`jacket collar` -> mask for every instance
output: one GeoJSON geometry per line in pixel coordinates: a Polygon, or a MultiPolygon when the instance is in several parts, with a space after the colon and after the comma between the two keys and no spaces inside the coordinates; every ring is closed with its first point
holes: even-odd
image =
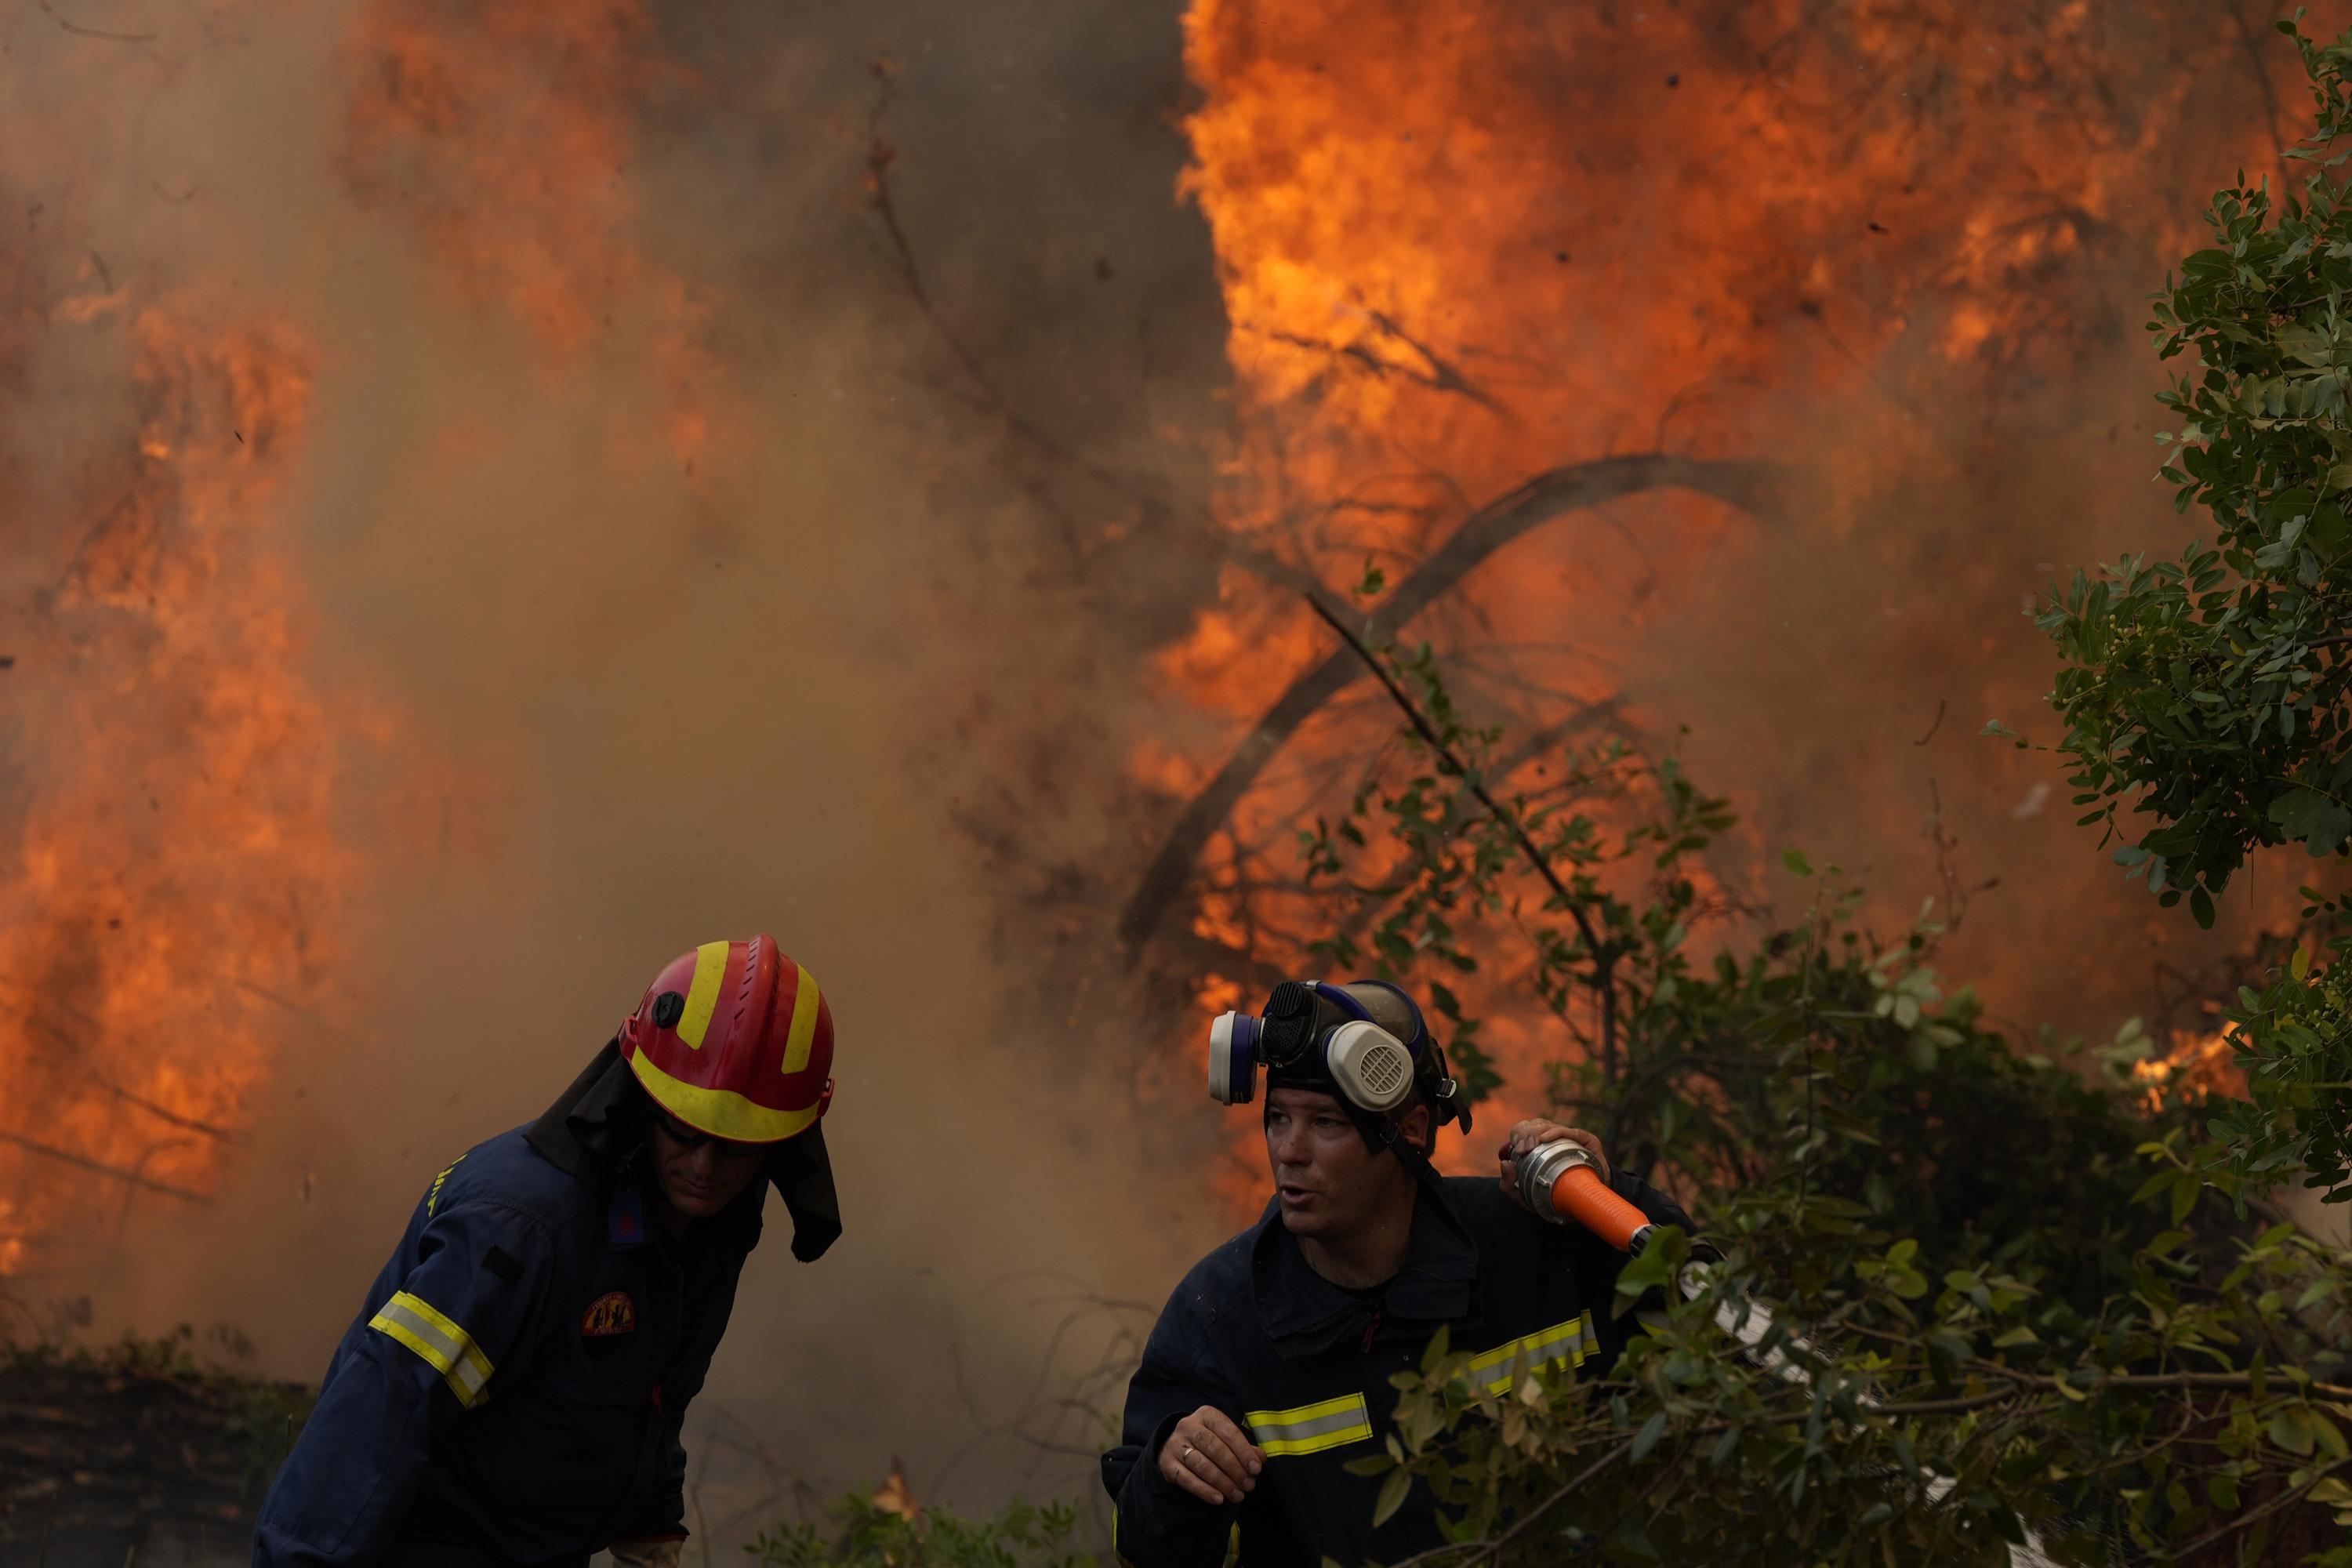
{"type": "Polygon", "coordinates": [[[1360,1342],[1384,1321],[1430,1331],[1467,1319],[1473,1311],[1479,1265],[1478,1248],[1467,1227],[1435,1184],[1420,1184],[1406,1257],[1397,1274],[1370,1300],[1323,1278],[1314,1270],[1278,1215],[1278,1203],[1270,1201],[1252,1242],[1252,1283],[1259,1321],[1285,1359],[1296,1359],[1360,1342]]]}
{"type": "Polygon", "coordinates": [[[614,1183],[608,1209],[608,1246],[616,1250],[630,1249],[646,1244],[648,1240],[646,1208],[642,1190],[635,1182],[614,1183]]]}

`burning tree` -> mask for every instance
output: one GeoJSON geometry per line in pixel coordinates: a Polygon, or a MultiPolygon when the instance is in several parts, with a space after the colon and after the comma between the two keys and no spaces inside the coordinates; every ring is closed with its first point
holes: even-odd
{"type": "MultiPolygon", "coordinates": [[[[2346,416],[2352,388],[2352,207],[2334,170],[2352,155],[2336,145],[2352,127],[2352,35],[2323,47],[2286,22],[2310,77],[2316,127],[2293,156],[2317,165],[2299,195],[2241,177],[2215,196],[2208,216],[2215,243],[2188,257],[2152,307],[2162,357],[2196,356],[2161,401],[2178,420],[2163,470],[2179,510],[2204,508],[2215,537],[2192,541],[2174,562],[2131,555],[2095,575],[2079,571],[2039,618],[2063,658],[2053,692],[2084,824],[2102,826],[2102,843],[2125,837],[2124,807],[2154,822],[2113,855],[2168,907],[2186,900],[2200,924],[2212,924],[2216,900],[2256,848],[2294,843],[2320,860],[2352,853],[2352,427],[2346,416]]],[[[2352,977],[2313,951],[2341,952],[2339,933],[2302,947],[2259,988],[2244,987],[2228,1016],[2250,1102],[2219,1119],[2230,1162],[2240,1178],[2274,1184],[2300,1173],[2331,1203],[2352,1200],[2352,977]]],[[[2344,898],[2306,886],[2305,916],[2336,925],[2344,898]]]]}
{"type": "MultiPolygon", "coordinates": [[[[1495,545],[1547,519],[1655,488],[1717,502],[1677,519],[1676,544],[1787,512],[1775,468],[1657,451],[1549,468],[1533,425],[1561,411],[1537,384],[1552,356],[1451,350],[1412,323],[1521,310],[1540,247],[1510,252],[1489,279],[1392,267],[1386,299],[1315,300],[1316,267],[1364,240],[1330,209],[1456,195],[1442,177],[1358,184],[1339,152],[1299,132],[1350,89],[1276,26],[1204,5],[1192,21],[1195,67],[1237,92],[1194,123],[1202,193],[1231,266],[1237,360],[1269,409],[1238,486],[1236,533],[1264,552],[1324,559],[1367,537],[1362,609],[1322,616],[1361,647],[1336,649],[1291,599],[1210,616],[1175,672],[1203,688],[1221,667],[1255,675],[1224,707],[1263,715],[1217,770],[1165,768],[1190,803],[1127,911],[1130,942],[1166,929],[1180,886],[1199,895],[1184,932],[1207,1001],[1230,1002],[1282,962],[1393,973],[1429,993],[1482,1088],[1540,1044],[1551,1102],[1690,1199],[1728,1238],[1714,1279],[1597,1388],[1474,1394],[1440,1345],[1400,1408],[1384,1507],[1419,1478],[1457,1511],[1455,1562],[1785,1561],[1792,1539],[1820,1562],[1997,1561],[2027,1533],[2058,1561],[2352,1561],[2317,1537],[2326,1511],[2352,1509],[2344,1343],[2352,1326],[2352,1261],[2288,1224],[2251,1225],[2273,1178],[2315,1142],[2223,1169],[2209,1134],[2281,1126],[2259,1083],[2251,1111],[2205,1099],[2206,1082],[2153,1073],[2137,1026],[2095,1052],[2049,1033],[2021,1041],[1937,967],[1973,892],[1934,826],[1944,904],[1882,940],[1852,879],[1791,852],[1783,867],[1806,892],[1790,919],[1723,866],[1734,813],[1588,679],[1540,691],[1527,667],[1391,641],[1495,545]],[[1359,747],[1368,707],[1328,709],[1370,663],[1408,721],[1359,747]],[[1720,1314],[1758,1300],[1777,1310],[1765,1368],[1741,1355],[1720,1314]],[[1314,724],[1313,761],[1263,786],[1271,757],[1314,724]],[[1338,193],[1323,204],[1270,198],[1307,185],[1309,165],[1338,193]],[[1502,723],[1513,677],[1543,717],[1502,723]],[[1356,479],[1383,433],[1395,470],[1356,479]],[[1520,1031],[1512,1051],[1480,1050],[1495,1025],[1520,1031]],[[1459,473],[1420,459],[1418,446],[1462,459],[1459,473]],[[1299,331],[1321,303],[1331,335],[1299,331]]],[[[2114,234],[2081,206],[2008,221],[1984,195],[1976,264],[2018,276],[2114,234]]],[[[2225,257],[2191,265],[2199,287],[2239,286],[2263,228],[2247,190],[2224,197],[2225,257]]],[[[1941,316],[1949,354],[2015,339],[1987,289],[1941,316]]],[[[1560,384],[1599,397],[1657,374],[1652,361],[1561,359],[1560,384]]],[[[2271,248],[2329,311],[2326,243],[2290,235],[2271,248]]],[[[1707,240],[1781,257],[1729,192],[1707,240]]],[[[2339,52],[2305,47],[2326,113],[2342,100],[2339,52]]],[[[1444,45],[1510,78],[1474,15],[1444,45]]],[[[1857,24],[1838,40],[1875,68],[1900,72],[1880,30],[1857,24]]],[[[2207,782],[2233,738],[2209,732],[2187,801],[2213,805],[2207,782]]],[[[1659,1284],[1685,1255],[1671,1245],[1638,1259],[1628,1286],[1659,1284]]],[[[1847,152],[1901,164],[1865,112],[1847,152]]],[[[1702,295],[1722,275],[1701,264],[1656,284],[1702,295]]],[[[1416,68],[1383,103],[1444,90],[1416,68]]],[[[1404,218],[1478,224],[1486,201],[1404,218]]],[[[1475,122],[1425,155],[1441,165],[1482,133],[1475,122]]],[[[1810,119],[1761,128],[1801,153],[1810,119]]],[[[1760,315],[1734,288],[1695,303],[1760,315]]],[[[1643,318],[1663,351],[1686,318],[1643,318]]],[[[1517,210],[1543,213],[1532,159],[1517,210]]],[[[1912,312],[1891,310],[1863,331],[1910,331],[1912,312]]],[[[2184,777],[2155,763],[2119,792],[2184,777]]],[[[2141,670],[2112,700],[2140,700],[2141,670]]]]}

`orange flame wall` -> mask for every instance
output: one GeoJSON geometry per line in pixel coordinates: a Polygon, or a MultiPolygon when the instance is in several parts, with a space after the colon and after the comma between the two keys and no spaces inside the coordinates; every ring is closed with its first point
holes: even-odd
{"type": "MultiPolygon", "coordinates": [[[[331,724],[320,693],[304,678],[305,592],[269,539],[274,495],[300,437],[309,398],[308,353],[275,323],[218,324],[152,305],[117,324],[138,415],[90,458],[56,552],[37,559],[14,646],[12,873],[0,889],[0,982],[8,994],[0,1052],[8,1089],[0,1151],[0,1273],[22,1264],[33,1241],[93,1234],[136,1201],[184,1202],[200,1195],[245,1121],[247,1096],[268,1071],[282,1009],[313,1005],[328,990],[337,957],[337,924],[355,868],[333,822],[351,710],[331,724]]],[[[86,333],[127,308],[121,297],[83,293],[55,303],[52,330],[86,333]]]]}
{"type": "MultiPolygon", "coordinates": [[[[0,512],[9,517],[1,772],[7,852],[0,858],[0,1278],[96,1254],[133,1211],[184,1216],[207,1198],[242,1134],[292,1017],[336,994],[346,912],[360,870],[339,822],[352,749],[390,739],[388,713],[311,672],[311,595],[281,535],[283,489],[307,440],[317,356],[300,329],[215,279],[192,284],[159,275],[97,220],[91,186],[122,157],[127,127],[103,110],[105,86],[165,80],[164,64],[110,48],[37,67],[0,63],[10,107],[0,184],[13,231],[0,251],[0,390],[7,396],[0,512]]],[[[188,193],[158,184],[147,200],[160,211],[188,193]]]]}
{"type": "MultiPolygon", "coordinates": [[[[162,156],[111,105],[163,92],[194,52],[265,35],[305,46],[293,11],[267,3],[223,10],[167,37],[39,20],[24,37],[20,135],[0,191],[22,191],[26,231],[4,263],[17,302],[0,342],[0,371],[52,393],[5,474],[9,510],[37,523],[12,542],[9,772],[10,869],[0,889],[0,1277],[103,1257],[134,1211],[202,1206],[229,1173],[293,1036],[321,1050],[352,1045],[331,1023],[366,997],[354,977],[361,907],[380,893],[372,851],[400,845],[429,777],[445,837],[453,780],[386,704],[324,672],[312,589],[283,493],[304,460],[320,358],[348,374],[354,331],[297,283],[284,310],[255,310],[236,251],[262,226],[194,175],[151,174],[162,156]],[[322,354],[321,329],[347,334],[322,354]]],[[[467,304],[511,313],[534,341],[550,387],[622,327],[646,341],[660,418],[614,417],[600,439],[620,460],[693,472],[712,426],[695,290],[637,248],[633,118],[667,75],[646,57],[646,24],[630,6],[502,8],[478,27],[446,7],[388,0],[323,16],[347,108],[331,154],[350,199],[406,225],[438,269],[430,282],[467,304]]],[[[281,287],[318,268],[319,211],[270,257],[281,287]]],[[[459,465],[491,442],[457,418],[434,433],[436,459],[459,465]]],[[[299,213],[313,188],[287,177],[279,200],[299,213]]],[[[327,524],[313,497],[303,528],[327,524]]]]}
{"type": "MultiPolygon", "coordinates": [[[[2102,1031],[2147,1005],[2152,969],[2195,939],[2107,872],[2064,806],[2048,760],[1973,738],[1990,717],[2041,732],[2047,647],[2017,612],[2058,568],[2177,540],[2153,472],[2156,372],[2139,332],[2139,300],[2195,236],[2203,197],[2239,165],[2274,171],[2281,132],[2301,114],[2294,52],[2254,16],[2086,5],[1546,4],[1196,1],[1185,20],[1186,61],[1202,100],[1185,123],[1196,161],[1184,184],[1212,226],[1230,318],[1237,434],[1218,515],[1239,546],[1305,568],[1337,591],[1375,562],[1396,582],[1483,502],[1554,467],[1629,452],[1775,458],[1799,477],[1784,515],[1767,518],[1679,491],[1639,494],[1568,515],[1486,563],[1419,620],[1478,710],[1530,729],[1605,703],[1609,726],[1686,752],[1702,783],[1730,791],[1756,826],[1717,867],[1769,901],[1773,850],[1790,841],[1862,870],[1881,890],[1880,927],[1909,918],[1922,894],[1979,893],[1946,964],[1989,984],[1998,1015],[2102,1031]]],[[[1288,584],[1237,564],[1160,669],[1164,685],[1233,739],[1331,644],[1288,584]]],[[[1259,780],[1213,847],[1198,934],[1239,946],[1262,931],[1300,808],[1394,718],[1375,700],[1335,702],[1259,780]]],[[[1544,1033],[1507,984],[1495,993],[1524,1107],[1544,1033]]],[[[1139,775],[1182,795],[1223,756],[1142,753],[1139,775]]],[[[2236,918],[2256,919],[2267,906],[2257,877],[2236,918]]]]}

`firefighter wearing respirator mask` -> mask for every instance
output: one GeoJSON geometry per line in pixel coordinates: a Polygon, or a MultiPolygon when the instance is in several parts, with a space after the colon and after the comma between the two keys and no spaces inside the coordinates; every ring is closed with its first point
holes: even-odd
{"type": "Polygon", "coordinates": [[[1258,1223],[1213,1251],[1185,1276],[1159,1318],[1129,1391],[1120,1445],[1102,1458],[1119,1559],[1139,1568],[1218,1568],[1238,1525],[1241,1562],[1254,1568],[1401,1559],[1444,1543],[1433,1500],[1420,1484],[1382,1525],[1371,1523],[1381,1479],[1349,1473],[1351,1461],[1380,1451],[1397,1396],[1391,1376],[1417,1369],[1431,1337],[1445,1328],[1454,1351],[1473,1352],[1472,1376],[1503,1388],[1525,1377],[1591,1377],[1607,1370],[1630,1333],[1612,1298],[1626,1251],[1584,1226],[1554,1223],[1553,1186],[1567,1214],[1570,1173],[1625,1224],[1692,1226],[1687,1214],[1636,1176],[1610,1170],[1597,1138],[1546,1121],[1521,1121],[1501,1149],[1499,1179],[1440,1176],[1430,1163],[1438,1127],[1449,1120],[1469,1131],[1470,1110],[1412,998],[1384,981],[1282,983],[1256,1016],[1227,1013],[1212,1026],[1208,1072],[1211,1096],[1225,1105],[1261,1102],[1273,1195],[1258,1223]],[[1523,1169],[1538,1194],[1532,1207],[1517,1179],[1523,1169]]]}

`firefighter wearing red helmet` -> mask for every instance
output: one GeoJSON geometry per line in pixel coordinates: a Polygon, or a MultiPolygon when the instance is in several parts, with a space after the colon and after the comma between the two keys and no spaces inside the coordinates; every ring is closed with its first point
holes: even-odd
{"type": "Polygon", "coordinates": [[[762,936],[705,944],[665,967],[614,1037],[542,1117],[470,1149],[434,1177],[331,1363],[317,1406],[265,1502],[256,1540],[256,1568],[583,1568],[599,1549],[627,1565],[675,1565],[684,1539],[682,1420],[726,1329],[743,1261],[760,1237],[765,1186],[777,1187],[794,1223],[793,1255],[813,1261],[840,1233],[838,1209],[820,1125],[832,1094],[833,1018],[816,979],[762,936]]]}

